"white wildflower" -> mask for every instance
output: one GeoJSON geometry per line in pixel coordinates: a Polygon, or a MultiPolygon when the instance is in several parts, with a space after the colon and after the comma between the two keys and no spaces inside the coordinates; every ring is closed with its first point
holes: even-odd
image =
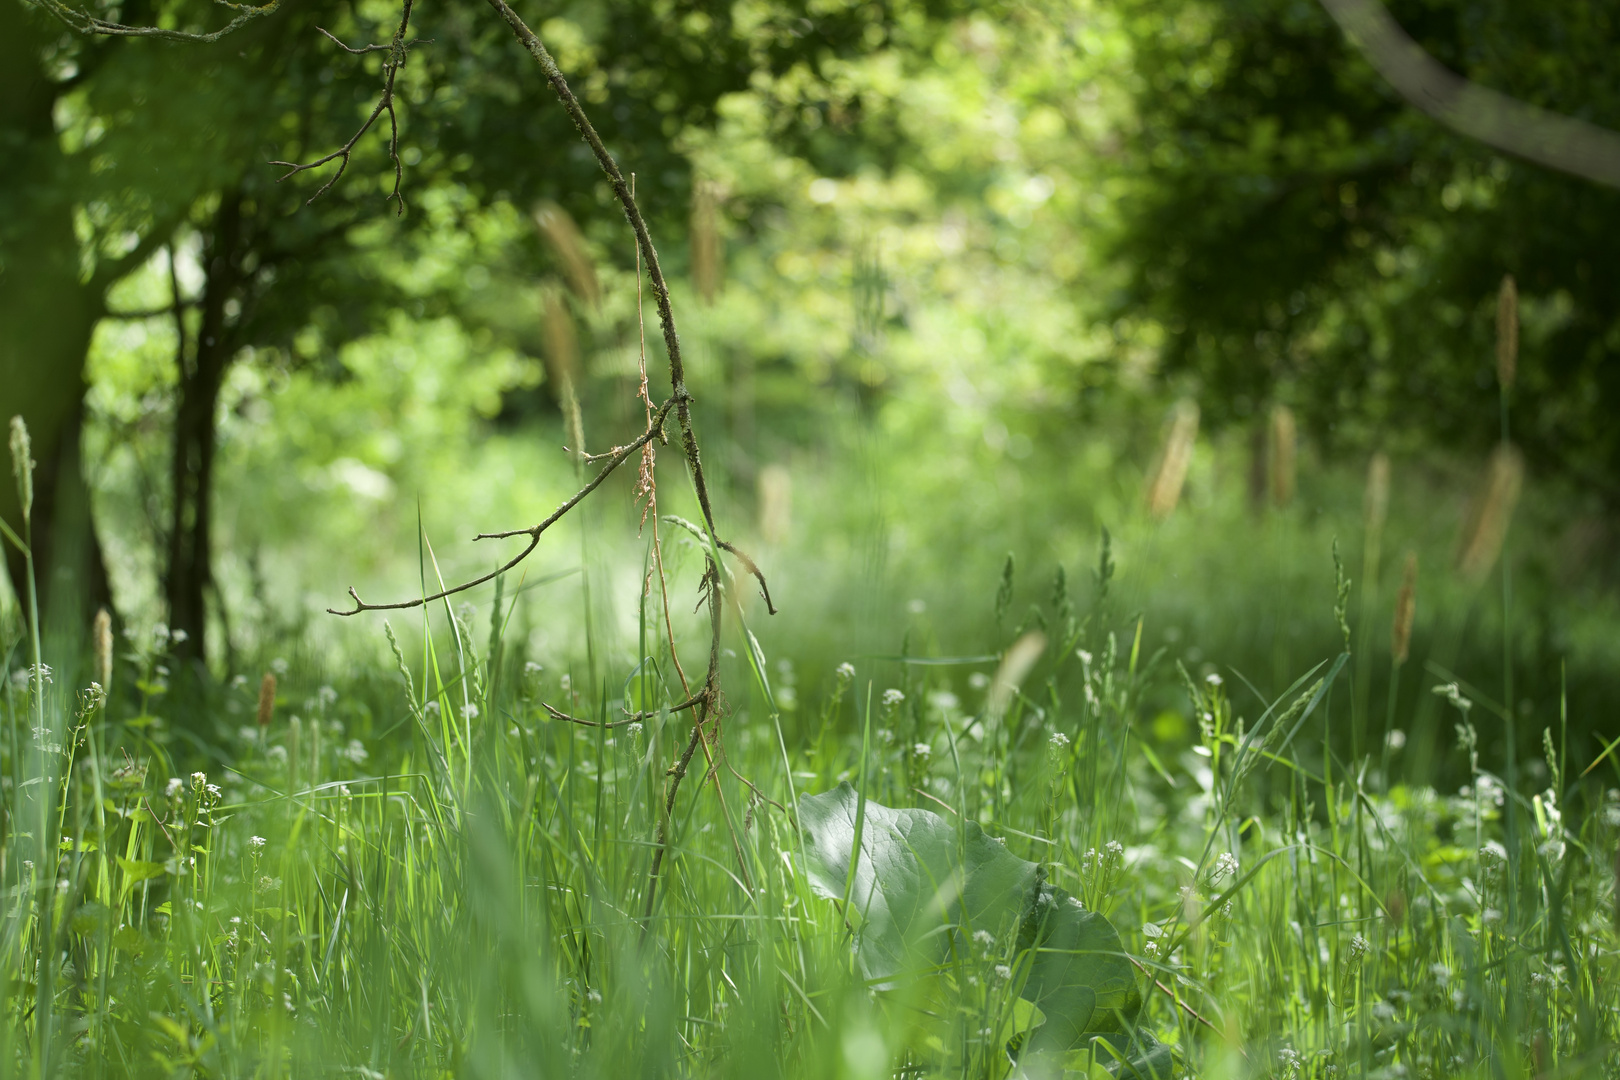
{"type": "Polygon", "coordinates": [[[178,796],[182,791],[184,787],[184,783],[179,777],[171,777],[168,781],[165,790],[166,797],[172,799],[178,796]]]}
{"type": "Polygon", "coordinates": [[[913,756],[919,759],[927,759],[931,754],[931,747],[928,743],[918,742],[912,748],[913,756]]]}
{"type": "Polygon", "coordinates": [[[254,849],[261,849],[265,846],[266,842],[265,838],[258,836],[251,836],[249,840],[250,847],[254,849]]]}
{"type": "Polygon", "coordinates": [[[462,706],[460,713],[461,717],[465,720],[469,720],[476,719],[479,715],[479,709],[476,704],[469,702],[462,706]]]}
{"type": "Polygon", "coordinates": [[[847,661],[839,664],[835,670],[835,675],[839,681],[847,681],[851,680],[855,677],[856,671],[853,665],[847,661]]]}
{"type": "Polygon", "coordinates": [[[891,708],[897,706],[905,700],[905,696],[903,692],[898,689],[891,688],[885,691],[882,697],[882,702],[884,706],[891,708]]]}

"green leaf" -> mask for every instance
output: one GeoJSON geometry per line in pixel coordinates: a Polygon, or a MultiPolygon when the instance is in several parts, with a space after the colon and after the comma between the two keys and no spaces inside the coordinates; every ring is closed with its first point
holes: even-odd
{"type": "MultiPolygon", "coordinates": [[[[962,835],[936,814],[918,809],[892,809],[867,800],[850,901],[860,921],[858,958],[865,977],[886,987],[905,970],[939,963],[946,951],[948,926],[996,932],[1020,914],[1031,894],[1036,866],[1016,857],[970,822],[962,835]]],[[[799,799],[800,824],[804,830],[810,885],[821,897],[843,900],[856,834],[857,793],[847,781],[832,791],[799,799]]]]}
{"type": "Polygon", "coordinates": [[[1141,1002],[1132,970],[1117,932],[1102,914],[1085,910],[1073,896],[1041,880],[1021,922],[1018,939],[1019,952],[1029,955],[1029,968],[1021,994],[1038,1006],[1049,1019],[1032,1037],[1030,1045],[1033,1050],[1063,1052],[1080,1046],[1094,1033],[1128,1031],[1141,1002]]]}
{"type": "Polygon", "coordinates": [[[126,859],[119,856],[116,861],[125,874],[125,888],[129,888],[141,881],[163,876],[166,872],[165,863],[126,859]]]}
{"type": "Polygon", "coordinates": [[[1106,1036],[1123,1063],[1146,1058],[1147,1048],[1133,1028],[1140,1001],[1134,973],[1116,931],[1102,915],[1083,909],[1077,899],[1046,882],[1043,868],[1016,856],[970,821],[959,830],[935,813],[918,809],[892,809],[867,800],[859,850],[855,850],[858,793],[846,782],[830,792],[800,798],[799,816],[809,863],[806,869],[812,889],[825,898],[841,900],[855,859],[851,906],[860,923],[857,956],[865,977],[886,989],[902,975],[940,964],[953,940],[960,943],[980,928],[994,934],[1016,923],[1021,995],[1047,1017],[1024,1044],[1034,1054],[1062,1054],[1106,1036]]]}

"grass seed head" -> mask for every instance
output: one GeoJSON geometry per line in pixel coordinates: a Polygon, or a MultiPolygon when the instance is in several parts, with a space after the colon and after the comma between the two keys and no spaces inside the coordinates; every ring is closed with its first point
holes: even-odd
{"type": "Polygon", "coordinates": [[[1191,460],[1199,425],[1199,408],[1194,402],[1184,399],[1175,406],[1170,426],[1147,495],[1148,510],[1151,516],[1161,520],[1173,512],[1179,501],[1191,460]]]}
{"type": "Polygon", "coordinates": [[[97,680],[103,689],[110,689],[113,660],[113,638],[111,616],[105,607],[98,610],[93,623],[93,646],[97,680]]]}
{"type": "Polygon", "coordinates": [[[767,544],[776,545],[786,540],[792,531],[792,487],[791,474],[785,466],[773,463],[765,466],[760,470],[757,480],[760,534],[767,544]]]}
{"type": "Polygon", "coordinates": [[[1365,529],[1370,541],[1380,536],[1387,517],[1390,488],[1390,462],[1388,456],[1381,451],[1374,454],[1369,463],[1364,508],[1365,529]]]}
{"type": "Polygon", "coordinates": [[[1458,568],[1465,578],[1476,584],[1483,580],[1500,556],[1523,483],[1524,464],[1521,453],[1510,444],[1503,443],[1493,452],[1488,466],[1485,485],[1477,500],[1459,549],[1458,568]]]}
{"type": "Polygon", "coordinates": [[[690,246],[692,284],[705,306],[713,303],[723,284],[724,262],[722,242],[719,231],[718,187],[713,181],[700,179],[693,186],[690,246]]]}
{"type": "Polygon", "coordinates": [[[1496,316],[1496,352],[1497,372],[1499,383],[1504,390],[1511,390],[1516,378],[1519,338],[1518,294],[1514,277],[1510,274],[1504,276],[1499,291],[1496,316]]]}
{"type": "Polygon", "coordinates": [[[1277,405],[1271,413],[1271,455],[1270,484],[1273,504],[1278,507],[1285,507],[1291,504],[1295,493],[1297,462],[1297,424],[1292,410],[1285,405],[1277,405]]]}
{"type": "Polygon", "coordinates": [[[583,237],[575,222],[567,212],[555,203],[544,201],[534,211],[534,221],[556,255],[571,289],[579,299],[595,308],[600,306],[601,290],[596,271],[583,237]]]}
{"type": "Polygon", "coordinates": [[[1407,552],[1402,582],[1397,598],[1392,629],[1391,647],[1394,664],[1404,664],[1408,658],[1415,611],[1415,591],[1418,565],[1416,552],[1407,552]]]}
{"type": "Polygon", "coordinates": [[[1005,713],[1018,689],[1046,647],[1046,637],[1040,630],[1031,630],[1015,641],[1004,656],[988,690],[987,707],[991,718],[998,721],[1005,713]]]}
{"type": "Polygon", "coordinates": [[[274,673],[266,672],[262,679],[259,693],[256,720],[261,729],[266,728],[272,720],[277,685],[277,681],[274,673]]]}
{"type": "Polygon", "coordinates": [[[9,442],[14,474],[24,522],[30,520],[33,500],[33,473],[36,463],[31,456],[31,442],[25,421],[19,414],[11,417],[9,442]]]}

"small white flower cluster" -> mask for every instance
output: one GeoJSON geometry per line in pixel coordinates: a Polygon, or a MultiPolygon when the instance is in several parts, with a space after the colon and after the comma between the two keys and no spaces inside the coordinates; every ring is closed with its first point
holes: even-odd
{"type": "Polygon", "coordinates": [[[882,702],[884,706],[891,709],[901,704],[905,699],[904,693],[898,689],[892,688],[885,691],[882,697],[882,702]]]}
{"type": "Polygon", "coordinates": [[[847,661],[839,664],[835,670],[835,677],[840,684],[846,684],[854,679],[856,671],[853,665],[847,661]]]}
{"type": "Polygon", "coordinates": [[[1239,859],[1231,852],[1223,852],[1217,859],[1212,875],[1212,880],[1219,880],[1228,876],[1236,876],[1240,867],[1239,859]]]}

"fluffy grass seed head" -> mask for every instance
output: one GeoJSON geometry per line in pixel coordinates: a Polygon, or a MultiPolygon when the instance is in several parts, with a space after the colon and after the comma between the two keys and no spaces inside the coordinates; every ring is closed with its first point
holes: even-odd
{"type": "Polygon", "coordinates": [[[1518,294],[1514,277],[1510,274],[1504,276],[1499,291],[1496,316],[1496,357],[1498,381],[1503,390],[1511,390],[1516,378],[1519,338],[1519,325],[1518,294]]]}
{"type": "Polygon", "coordinates": [[[1296,485],[1297,461],[1297,423],[1293,412],[1287,405],[1277,405],[1271,412],[1271,454],[1270,485],[1273,505],[1286,508],[1293,501],[1296,485]]]}
{"type": "Polygon", "coordinates": [[[1503,443],[1493,452],[1487,470],[1485,485],[1477,500],[1459,549],[1458,567],[1463,576],[1474,584],[1480,583],[1496,563],[1501,553],[1522,488],[1524,469],[1523,456],[1512,444],[1503,443]]]}
{"type": "Polygon", "coordinates": [[[760,536],[770,545],[780,544],[788,538],[792,530],[792,486],[791,473],[784,465],[773,463],[760,469],[757,481],[760,536]]]}
{"type": "Polygon", "coordinates": [[[256,717],[258,726],[262,729],[267,728],[271,721],[273,714],[277,684],[276,675],[267,671],[262,678],[259,692],[256,717]]]}
{"type": "Polygon", "coordinates": [[[569,214],[561,206],[545,200],[534,210],[534,219],[539,230],[557,257],[571,289],[579,299],[595,308],[600,306],[601,289],[594,265],[580,230],[569,214]]]}
{"type": "Polygon", "coordinates": [[[1019,638],[1007,651],[990,685],[987,696],[987,708],[992,720],[999,720],[1005,713],[1018,689],[1046,647],[1046,637],[1040,630],[1031,630],[1019,638]]]}
{"type": "Polygon", "coordinates": [[[567,437],[575,454],[584,454],[582,416],[577,392],[580,373],[580,351],[575,323],[560,289],[554,286],[543,288],[544,330],[548,374],[556,384],[558,397],[567,425],[567,437]]]}
{"type": "Polygon", "coordinates": [[[719,230],[719,186],[711,180],[699,179],[693,185],[690,244],[691,272],[693,285],[701,301],[706,305],[712,305],[723,284],[724,260],[722,241],[719,230]]]}
{"type": "Polygon", "coordinates": [[[15,479],[24,522],[30,521],[33,501],[33,471],[37,463],[31,458],[31,442],[25,421],[20,415],[14,415],[10,422],[9,444],[15,479]]]}
{"type": "Polygon", "coordinates": [[[1366,532],[1370,542],[1380,536],[1387,518],[1390,489],[1390,460],[1386,454],[1380,451],[1374,454],[1369,463],[1364,505],[1364,517],[1366,532]]]}
{"type": "Polygon", "coordinates": [[[103,607],[98,610],[93,623],[93,647],[97,681],[104,690],[110,689],[113,660],[113,633],[110,613],[103,607]]]}
{"type": "Polygon", "coordinates": [[[1175,407],[1157,465],[1147,491],[1147,505],[1150,515],[1156,519],[1163,519],[1173,512],[1179,501],[1191,461],[1199,424],[1199,408],[1192,400],[1182,399],[1175,407]]]}
{"type": "Polygon", "coordinates": [[[1392,659],[1396,665],[1404,664],[1408,658],[1415,612],[1415,593],[1418,564],[1416,552],[1407,552],[1401,585],[1396,601],[1391,640],[1392,659]]]}

